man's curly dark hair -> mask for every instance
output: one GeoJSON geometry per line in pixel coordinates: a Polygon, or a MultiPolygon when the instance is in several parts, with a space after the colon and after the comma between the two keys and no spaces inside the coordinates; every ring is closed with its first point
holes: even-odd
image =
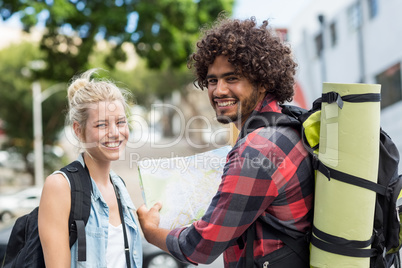
{"type": "Polygon", "coordinates": [[[267,89],[268,92],[275,96],[278,103],[283,103],[286,101],[291,101],[294,93],[294,77],[297,65],[294,61],[292,56],[291,49],[287,46],[276,36],[271,31],[268,27],[268,21],[263,21],[262,26],[257,26],[255,16],[245,20],[229,19],[224,15],[219,17],[214,26],[210,29],[204,29],[202,39],[197,42],[197,49],[190,57],[188,63],[189,68],[194,67],[196,78],[194,82],[196,86],[202,89],[207,88],[207,81],[206,79],[208,68],[214,61],[217,56],[222,55],[227,56],[229,61],[234,67],[237,73],[244,76],[254,85],[260,85],[267,89]]]}

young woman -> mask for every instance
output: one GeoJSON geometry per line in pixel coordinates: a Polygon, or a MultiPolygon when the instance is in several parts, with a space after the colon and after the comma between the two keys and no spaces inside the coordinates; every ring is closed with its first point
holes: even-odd
{"type": "Polygon", "coordinates": [[[96,70],[89,70],[72,81],[68,89],[69,111],[68,118],[76,136],[80,142],[80,147],[83,152],[77,157],[81,164],[87,167],[92,181],[91,208],[89,219],[85,227],[86,237],[86,262],[77,262],[77,242],[73,245],[70,252],[68,223],[71,205],[71,197],[69,180],[63,172],[57,171],[46,178],[40,203],[38,221],[40,238],[43,250],[46,267],[109,267],[118,268],[127,266],[124,247],[123,228],[126,228],[129,248],[130,267],[142,267],[142,259],[141,236],[132,211],[134,207],[124,183],[111,169],[111,162],[119,159],[119,155],[125,148],[129,134],[128,124],[126,114],[127,105],[124,93],[114,84],[108,81],[92,79],[92,75],[96,70]],[[115,190],[115,186],[121,198],[125,226],[122,226],[115,190]]]}

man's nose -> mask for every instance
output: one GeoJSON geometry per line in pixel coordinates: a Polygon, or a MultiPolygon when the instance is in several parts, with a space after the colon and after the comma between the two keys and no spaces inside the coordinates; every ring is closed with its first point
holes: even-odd
{"type": "Polygon", "coordinates": [[[216,90],[215,89],[215,94],[216,96],[227,95],[229,90],[228,89],[228,85],[223,79],[219,79],[221,80],[218,80],[216,90]]]}

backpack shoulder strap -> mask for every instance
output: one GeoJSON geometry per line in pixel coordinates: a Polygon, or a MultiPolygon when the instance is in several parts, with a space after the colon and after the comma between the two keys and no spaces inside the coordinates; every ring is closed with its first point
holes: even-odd
{"type": "MultiPolygon", "coordinates": [[[[287,246],[297,254],[297,255],[304,263],[309,264],[309,245],[310,233],[307,233],[303,236],[297,239],[295,239],[279,231],[267,224],[264,224],[264,228],[269,228],[269,231],[275,235],[279,239],[287,246]]],[[[256,221],[247,229],[246,256],[246,267],[253,267],[254,256],[253,255],[253,245],[255,238],[256,221]]]]}
{"type": "MultiPolygon", "coordinates": [[[[310,113],[306,109],[291,105],[281,105],[282,109],[282,113],[274,112],[267,112],[252,116],[247,119],[239,135],[240,138],[244,138],[248,134],[258,128],[270,126],[284,126],[291,127],[300,132],[302,131],[302,124],[310,113]]],[[[307,238],[308,234],[301,238],[296,240],[289,236],[280,232],[273,228],[269,228],[273,233],[299,256],[305,263],[309,263],[309,251],[307,238]]],[[[253,243],[255,239],[255,222],[247,229],[246,254],[246,267],[253,267],[254,258],[253,253],[253,243]]]]}
{"type": "Polygon", "coordinates": [[[83,167],[79,161],[75,161],[61,169],[67,176],[70,182],[71,188],[71,209],[69,219],[70,247],[78,240],[78,261],[86,261],[86,245],[85,226],[89,217],[91,205],[92,184],[87,166],[83,167]]]}
{"type": "Polygon", "coordinates": [[[255,130],[262,127],[273,126],[286,126],[291,127],[299,131],[300,131],[301,127],[301,123],[297,117],[292,114],[288,114],[275,112],[266,112],[250,116],[246,121],[239,135],[240,138],[243,138],[250,133],[255,130]]]}

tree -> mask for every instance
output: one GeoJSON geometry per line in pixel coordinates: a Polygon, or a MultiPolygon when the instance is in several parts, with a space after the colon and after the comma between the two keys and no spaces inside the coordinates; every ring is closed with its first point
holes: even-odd
{"type": "Polygon", "coordinates": [[[133,42],[139,55],[146,58],[149,67],[158,69],[169,68],[180,68],[185,65],[187,57],[191,52],[198,37],[200,26],[214,20],[221,11],[231,13],[234,0],[90,0],[49,1],[41,0],[0,0],[0,16],[7,21],[13,14],[18,14],[25,30],[29,31],[42,20],[45,27],[43,36],[41,40],[41,49],[45,54],[47,66],[39,75],[45,78],[60,81],[66,81],[79,71],[87,69],[89,57],[98,39],[104,39],[113,44],[113,48],[105,61],[111,70],[118,61],[126,61],[126,55],[121,46],[126,42],[133,42]]]}
{"type": "MultiPolygon", "coordinates": [[[[145,100],[152,92],[161,99],[184,86],[177,82],[187,80],[189,75],[184,71],[187,58],[193,50],[201,26],[214,20],[221,11],[226,11],[230,16],[234,0],[63,0],[0,0],[0,17],[6,21],[14,15],[18,16],[25,31],[29,32],[35,28],[43,33],[39,45],[40,52],[24,52],[18,55],[9,51],[16,58],[20,57],[18,66],[13,69],[14,75],[7,77],[3,71],[0,81],[1,91],[0,116],[5,123],[7,134],[12,142],[10,145],[17,146],[25,157],[32,149],[32,105],[31,84],[32,80],[40,80],[43,88],[62,82],[67,82],[76,74],[95,66],[91,65],[91,57],[94,56],[96,44],[104,39],[112,47],[102,60],[106,68],[112,71],[118,62],[123,62],[128,58],[122,46],[127,43],[133,43],[137,53],[144,58],[147,66],[156,70],[162,70],[161,73],[145,73],[140,85],[134,85],[140,89],[136,94],[145,100]],[[23,78],[19,71],[31,61],[42,59],[46,64],[43,70],[31,70],[32,74],[30,78],[23,78]],[[144,83],[152,84],[154,90],[145,89],[144,83]],[[8,109],[16,110],[14,114],[6,115],[8,109]],[[162,79],[171,79],[166,84],[162,79]]],[[[53,144],[64,120],[64,114],[58,112],[66,109],[65,93],[57,93],[44,103],[43,118],[43,128],[52,125],[52,130],[44,129],[44,143],[53,144]]]]}
{"type": "MultiPolygon", "coordinates": [[[[33,167],[29,161],[27,156],[32,152],[33,146],[33,123],[32,100],[31,79],[23,79],[24,75],[29,76],[29,70],[27,66],[35,59],[41,58],[41,54],[38,47],[30,43],[23,43],[19,45],[13,45],[0,51],[0,82],[0,118],[5,122],[4,129],[8,136],[8,140],[4,147],[9,148],[11,147],[15,149],[22,155],[29,173],[33,175],[33,167]]],[[[43,129],[43,141],[45,145],[53,145],[58,138],[59,132],[64,125],[64,115],[63,111],[66,107],[66,90],[50,96],[42,105],[43,129]]],[[[44,86],[50,86],[56,82],[51,81],[41,81],[44,86]]],[[[46,166],[50,169],[54,168],[46,162],[46,166]]]]}

